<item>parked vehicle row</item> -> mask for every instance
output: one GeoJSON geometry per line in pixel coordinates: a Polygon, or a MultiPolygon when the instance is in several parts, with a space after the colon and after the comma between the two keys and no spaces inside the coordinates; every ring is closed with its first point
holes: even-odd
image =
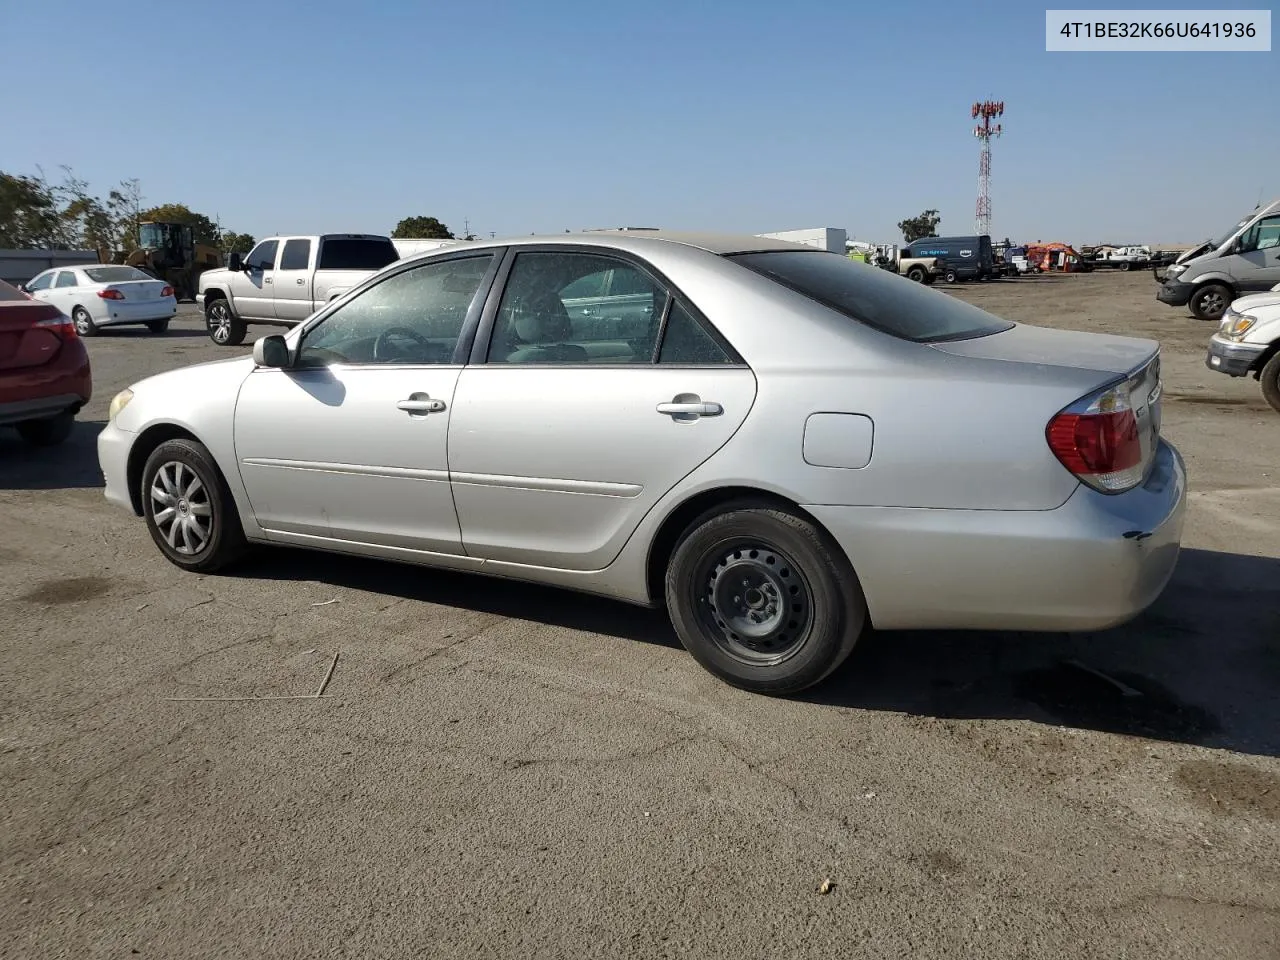
{"type": "MultiPolygon", "coordinates": [[[[1161,435],[1159,345],[1151,340],[1044,329],[1004,320],[945,294],[826,251],[759,237],[654,233],[609,232],[469,243],[391,263],[287,331],[258,339],[250,355],[149,376],[115,396],[97,447],[108,500],[141,518],[160,552],[178,567],[198,573],[226,569],[252,545],[287,545],[384,558],[559,586],[666,608],[684,646],[713,674],[746,689],[781,695],[817,684],[843,662],[866,629],[1101,630],[1135,617],[1163,591],[1177,560],[1186,501],[1185,467],[1161,435]]],[[[279,251],[257,272],[279,278],[279,251]]]]}
{"type": "Polygon", "coordinates": [[[144,325],[153,333],[164,333],[178,310],[174,287],[131,266],[111,265],[75,265],[46,270],[24,285],[23,289],[34,298],[50,304],[72,319],[79,337],[91,337],[105,326],[144,325]]]}

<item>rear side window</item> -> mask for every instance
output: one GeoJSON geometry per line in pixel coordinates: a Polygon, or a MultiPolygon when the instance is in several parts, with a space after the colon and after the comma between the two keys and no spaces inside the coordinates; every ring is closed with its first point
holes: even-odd
{"type": "Polygon", "coordinates": [[[917,342],[968,339],[984,336],[1010,329],[1014,324],[957,299],[877,268],[855,263],[842,256],[821,251],[772,251],[733,255],[728,259],[863,324],[896,337],[917,342]]]}
{"type": "Polygon", "coordinates": [[[291,239],[286,242],[281,257],[280,270],[305,270],[309,266],[311,243],[310,239],[304,238],[300,239],[291,239]]]}
{"type": "Polygon", "coordinates": [[[65,271],[58,274],[55,287],[60,288],[77,286],[77,278],[73,272],[65,271]]]}
{"type": "Polygon", "coordinates": [[[318,270],[377,270],[399,259],[398,251],[389,239],[367,238],[327,238],[321,241],[318,270]]]}

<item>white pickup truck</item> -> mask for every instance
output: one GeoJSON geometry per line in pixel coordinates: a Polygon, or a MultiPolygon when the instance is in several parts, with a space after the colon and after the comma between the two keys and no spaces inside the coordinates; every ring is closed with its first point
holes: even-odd
{"type": "Polygon", "coordinates": [[[292,327],[401,256],[389,237],[363,234],[333,234],[310,236],[286,236],[263,239],[244,259],[233,253],[226,268],[207,270],[201,276],[196,300],[203,310],[208,334],[216,344],[231,346],[243,344],[249,323],[292,327]]]}

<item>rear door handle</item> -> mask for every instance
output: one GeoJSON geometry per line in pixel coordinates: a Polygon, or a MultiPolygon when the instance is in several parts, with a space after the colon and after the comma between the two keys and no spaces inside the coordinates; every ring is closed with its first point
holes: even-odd
{"type": "Polygon", "coordinates": [[[397,408],[411,414],[423,414],[443,411],[446,405],[443,400],[429,398],[426,394],[416,393],[407,398],[397,402],[397,408]]]}
{"type": "Polygon", "coordinates": [[[306,282],[304,278],[297,278],[295,282],[296,282],[297,285],[302,285],[306,282]]]}
{"type": "Polygon", "coordinates": [[[720,404],[712,402],[687,402],[673,401],[658,404],[656,410],[661,414],[668,415],[681,420],[690,420],[705,416],[720,416],[724,411],[720,404]]]}

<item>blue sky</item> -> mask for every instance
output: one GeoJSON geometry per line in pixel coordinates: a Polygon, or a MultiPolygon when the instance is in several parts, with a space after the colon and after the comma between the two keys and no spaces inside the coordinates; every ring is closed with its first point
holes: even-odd
{"type": "MultiPolygon", "coordinates": [[[[735,2],[566,0],[411,2],[104,3],[8,0],[3,16],[9,43],[0,69],[12,124],[0,144],[0,170],[19,173],[70,165],[102,193],[121,178],[139,177],[146,203],[180,202],[249,233],[346,231],[389,232],[400,217],[424,213],[487,236],[623,225],[756,232],[833,225],[860,239],[899,240],[896,221],[932,206],[942,212],[942,233],[972,230],[978,157],[968,106],[978,98],[1005,100],[1005,136],[993,145],[993,234],[1019,240],[1190,242],[1224,231],[1264,196],[1280,196],[1280,54],[1045,53],[1044,3],[735,2]]],[[[1264,5],[1199,3],[1198,9],[1264,5]]]]}

